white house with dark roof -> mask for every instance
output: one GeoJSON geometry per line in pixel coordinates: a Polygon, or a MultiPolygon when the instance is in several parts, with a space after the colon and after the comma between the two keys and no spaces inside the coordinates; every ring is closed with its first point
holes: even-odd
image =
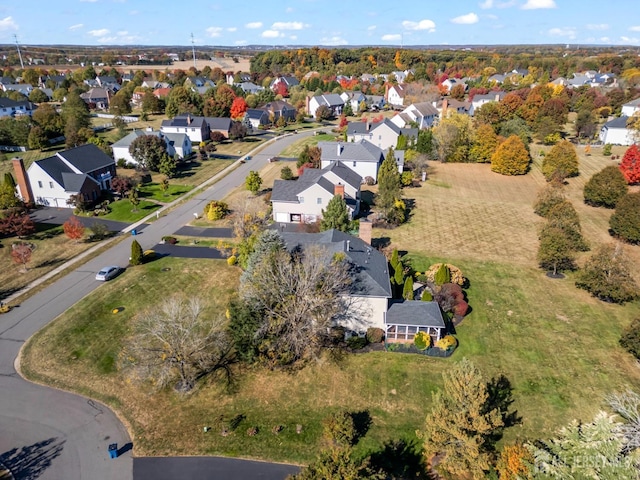
{"type": "Polygon", "coordinates": [[[321,150],[321,168],[325,168],[334,163],[341,163],[364,179],[371,177],[376,182],[379,167],[384,159],[384,155],[382,150],[373,144],[367,141],[362,140],[356,143],[348,142],[319,142],[318,146],[321,150]]]}
{"type": "MultiPolygon", "coordinates": [[[[61,208],[74,208],[66,203],[72,195],[82,195],[86,201],[94,201],[99,198],[102,190],[109,190],[111,186],[111,179],[116,176],[115,161],[94,144],[88,144],[71,149],[59,152],[52,156],[32,163],[25,174],[27,178],[36,204],[61,208]]],[[[26,198],[28,192],[23,192],[23,188],[19,183],[18,187],[21,198],[26,198]]],[[[18,171],[16,176],[20,178],[18,171]]]]}
{"type": "Polygon", "coordinates": [[[631,117],[638,112],[640,112],[640,98],[638,98],[633,100],[622,105],[621,115],[624,116],[631,117]]]}
{"type": "Polygon", "coordinates": [[[599,137],[601,141],[605,144],[622,145],[626,146],[634,144],[636,142],[635,131],[626,127],[630,117],[622,116],[605,123],[600,130],[599,137]]]}
{"type": "Polygon", "coordinates": [[[312,223],[322,218],[322,211],[326,209],[329,202],[335,195],[341,195],[345,200],[349,214],[352,219],[358,214],[360,206],[360,186],[363,180],[360,176],[340,163],[336,163],[321,169],[307,168],[297,180],[275,180],[272,192],[271,199],[274,221],[282,223],[312,223]]]}
{"type": "Polygon", "coordinates": [[[289,251],[303,250],[311,245],[326,248],[328,255],[342,254],[351,265],[351,283],[344,295],[348,306],[339,318],[333,318],[334,323],[356,332],[363,334],[371,327],[384,329],[387,342],[412,342],[415,334],[421,331],[427,332],[435,342],[446,334],[447,328],[438,304],[434,302],[412,301],[392,301],[393,294],[390,282],[388,262],[385,256],[362,239],[337,230],[332,229],[319,233],[294,233],[284,232],[280,233],[289,251]]]}
{"type": "Polygon", "coordinates": [[[386,102],[394,107],[400,107],[404,105],[404,99],[406,92],[406,87],[402,83],[397,85],[387,85],[386,92],[385,91],[386,102]]]}
{"type": "Polygon", "coordinates": [[[421,129],[430,128],[439,116],[439,112],[433,104],[429,102],[418,102],[410,105],[397,115],[395,115],[390,121],[401,128],[405,128],[409,124],[415,122],[420,130],[421,129]]]}
{"type": "Polygon", "coordinates": [[[131,144],[138,138],[149,135],[157,136],[163,139],[166,146],[167,154],[171,156],[176,156],[184,158],[192,154],[192,144],[188,136],[184,133],[164,133],[150,129],[145,130],[135,130],[113,144],[112,147],[113,157],[116,162],[122,158],[128,163],[136,165],[138,163],[132,156],[129,151],[131,144]]]}
{"type": "Polygon", "coordinates": [[[385,151],[391,148],[396,148],[399,136],[404,135],[408,140],[413,137],[414,141],[417,140],[418,128],[401,128],[390,120],[386,118],[379,122],[371,123],[367,121],[363,122],[350,122],[347,127],[347,142],[358,142],[362,140],[367,141],[375,145],[382,150],[385,151]]]}
{"type": "Polygon", "coordinates": [[[5,97],[0,97],[0,118],[5,117],[13,117],[25,115],[31,115],[34,107],[32,103],[26,100],[22,101],[15,101],[9,98],[5,97]]]}
{"type": "Polygon", "coordinates": [[[469,111],[469,115],[474,115],[475,110],[488,103],[495,102],[499,102],[506,96],[506,92],[502,91],[496,91],[494,92],[490,92],[487,94],[480,94],[473,97],[469,111]]]}
{"type": "Polygon", "coordinates": [[[340,115],[345,104],[345,102],[341,96],[337,94],[325,94],[321,95],[310,97],[307,97],[307,113],[315,118],[317,109],[321,106],[325,106],[331,110],[333,116],[337,116],[340,115]]]}
{"type": "Polygon", "coordinates": [[[104,88],[95,87],[84,93],[80,94],[80,98],[81,98],[88,104],[94,104],[96,109],[107,110],[109,107],[109,102],[110,94],[108,90],[104,88]]]}
{"type": "Polygon", "coordinates": [[[273,79],[270,84],[269,88],[275,91],[276,87],[282,82],[286,87],[288,91],[293,86],[299,85],[299,82],[297,78],[293,76],[289,76],[285,75],[286,76],[278,76],[273,79]]]}
{"type": "Polygon", "coordinates": [[[345,91],[340,94],[340,96],[346,104],[348,104],[351,106],[352,112],[357,113],[359,110],[360,103],[364,101],[366,104],[366,96],[360,91],[345,91]]]}
{"type": "Polygon", "coordinates": [[[190,114],[181,114],[171,119],[163,120],[160,131],[165,134],[176,133],[183,133],[188,136],[192,144],[198,144],[203,141],[210,139],[211,132],[220,132],[228,139],[232,121],[230,118],[222,117],[204,117],[194,116],[190,114]]]}
{"type": "Polygon", "coordinates": [[[459,85],[460,85],[464,88],[465,92],[467,88],[467,84],[462,80],[458,78],[448,78],[442,82],[442,84],[447,90],[449,93],[455,87],[459,85]]]}

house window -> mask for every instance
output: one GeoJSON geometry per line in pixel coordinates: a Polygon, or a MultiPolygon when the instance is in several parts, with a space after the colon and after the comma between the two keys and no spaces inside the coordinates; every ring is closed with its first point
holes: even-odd
{"type": "Polygon", "coordinates": [[[381,135],[379,135],[379,140],[381,140],[381,135]]]}
{"type": "Polygon", "coordinates": [[[299,203],[304,203],[304,197],[300,196],[298,198],[299,203]]]}
{"type": "Polygon", "coordinates": [[[36,182],[38,183],[38,187],[41,188],[43,188],[43,185],[41,181],[36,182]]]}
{"type": "Polygon", "coordinates": [[[52,190],[54,187],[53,182],[49,182],[49,186],[52,190]]]}
{"type": "Polygon", "coordinates": [[[319,197],[317,199],[317,204],[322,204],[322,199],[323,198],[319,197]]]}
{"type": "Polygon", "coordinates": [[[356,167],[357,162],[355,161],[353,161],[353,165],[351,166],[356,167]]]}

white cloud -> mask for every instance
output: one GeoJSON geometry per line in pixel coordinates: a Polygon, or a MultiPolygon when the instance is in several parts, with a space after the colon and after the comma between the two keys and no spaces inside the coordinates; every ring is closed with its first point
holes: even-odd
{"type": "Polygon", "coordinates": [[[302,30],[303,28],[304,27],[309,25],[305,25],[301,22],[276,22],[272,24],[271,28],[274,30],[302,30]]]}
{"type": "Polygon", "coordinates": [[[400,41],[402,37],[401,34],[386,34],[381,37],[381,40],[386,41],[400,41]]]}
{"type": "Polygon", "coordinates": [[[600,41],[604,43],[611,43],[611,39],[609,37],[605,36],[600,38],[600,41]]]}
{"type": "Polygon", "coordinates": [[[210,27],[205,30],[207,33],[209,37],[215,38],[220,37],[223,30],[223,28],[221,27],[210,27]]]}
{"type": "Polygon", "coordinates": [[[266,30],[262,32],[261,36],[264,38],[276,38],[284,36],[285,35],[280,32],[275,30],[266,30]]]}
{"type": "Polygon", "coordinates": [[[250,22],[246,24],[245,23],[245,27],[249,29],[257,29],[262,27],[264,23],[260,22],[250,22]]]}
{"type": "Polygon", "coordinates": [[[418,22],[410,21],[402,21],[402,25],[405,29],[412,30],[426,30],[431,33],[435,31],[435,27],[436,27],[435,23],[431,20],[427,19],[423,19],[418,22]]]}
{"type": "Polygon", "coordinates": [[[545,9],[556,8],[555,0],[528,0],[522,7],[522,9],[545,9]]]}
{"type": "Polygon", "coordinates": [[[230,27],[228,28],[227,29],[228,32],[233,32],[237,31],[237,27],[230,27]]]}
{"type": "Polygon", "coordinates": [[[592,30],[597,30],[602,31],[600,30],[605,30],[609,29],[609,25],[607,24],[587,24],[586,27],[587,29],[592,30]]]}
{"type": "Polygon", "coordinates": [[[576,39],[576,29],[573,27],[563,27],[561,28],[553,28],[547,31],[548,35],[553,36],[562,37],[566,37],[570,39],[576,39]]]}
{"type": "Polygon", "coordinates": [[[331,37],[325,37],[321,39],[320,43],[324,45],[336,46],[339,45],[347,45],[348,41],[345,39],[339,36],[333,36],[331,37]]]}
{"type": "Polygon", "coordinates": [[[80,24],[76,24],[69,27],[69,30],[76,30],[81,28],[85,25],[81,23],[80,24]]]}
{"type": "Polygon", "coordinates": [[[17,30],[18,26],[15,22],[11,16],[9,16],[2,19],[0,19],[0,31],[17,30]]]}
{"type": "Polygon", "coordinates": [[[95,3],[98,1],[96,0],[80,0],[80,2],[85,3],[95,3]]]}
{"type": "Polygon", "coordinates": [[[489,9],[493,7],[493,0],[485,0],[485,1],[479,4],[480,8],[485,9],[489,9]]]}
{"type": "Polygon", "coordinates": [[[109,34],[111,30],[104,28],[102,29],[97,29],[91,30],[87,33],[92,36],[97,37],[103,37],[109,34]]]}
{"type": "Polygon", "coordinates": [[[291,7],[287,7],[289,8],[286,8],[285,12],[287,13],[291,13],[295,10],[291,7]]]}
{"type": "Polygon", "coordinates": [[[640,39],[635,37],[633,37],[621,36],[620,39],[621,42],[625,44],[636,44],[640,43],[640,39]]]}
{"type": "Polygon", "coordinates": [[[508,8],[516,5],[516,0],[508,0],[501,2],[495,2],[495,0],[486,0],[479,4],[480,9],[501,8],[508,8]]]}
{"type": "Polygon", "coordinates": [[[640,26],[631,26],[630,28],[629,26],[629,31],[638,32],[640,32],[640,26]]]}
{"type": "Polygon", "coordinates": [[[457,24],[474,24],[478,22],[479,20],[478,15],[472,12],[467,14],[456,17],[452,19],[451,18],[451,22],[457,24]]]}
{"type": "Polygon", "coordinates": [[[248,42],[245,40],[236,40],[234,43],[235,45],[240,46],[247,45],[248,42]]]}
{"type": "Polygon", "coordinates": [[[370,25],[372,26],[368,26],[367,29],[368,31],[372,31],[376,29],[378,27],[375,25],[370,25]]]}

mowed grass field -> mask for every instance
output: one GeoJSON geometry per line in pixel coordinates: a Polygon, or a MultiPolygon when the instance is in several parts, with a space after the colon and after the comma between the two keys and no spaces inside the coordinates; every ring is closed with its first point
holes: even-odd
{"type": "MultiPolygon", "coordinates": [[[[606,394],[628,388],[640,391],[640,366],[617,344],[622,330],[633,318],[640,317],[640,304],[613,305],[600,302],[574,286],[572,275],[562,280],[548,279],[535,263],[539,219],[531,212],[536,193],[544,184],[537,161],[530,174],[522,177],[505,177],[492,173],[488,165],[434,165],[427,184],[404,192],[417,203],[410,222],[395,230],[374,230],[374,237],[389,237],[391,243],[408,252],[417,271],[423,271],[434,262],[444,260],[460,267],[471,282],[467,293],[471,312],[455,330],[461,346],[449,360],[382,352],[353,355],[329,360],[291,372],[238,368],[232,390],[211,383],[184,397],[170,391],[153,393],[128,382],[117,369],[117,357],[135,315],[173,293],[193,291],[211,301],[211,314],[219,314],[236,290],[239,270],[223,262],[165,258],[131,270],[98,290],[32,338],[24,349],[23,368],[28,377],[102,399],[112,405],[128,422],[134,435],[135,455],[183,455],[216,454],[305,463],[312,460],[321,443],[321,420],[334,410],[368,411],[374,424],[358,446],[360,452],[378,451],[386,441],[404,439],[414,446],[420,445],[414,430],[420,429],[431,404],[431,393],[442,386],[442,373],[466,355],[491,379],[505,374],[513,388],[513,406],[522,422],[506,431],[503,443],[544,438],[572,419],[588,420],[605,405],[606,394]],[[224,438],[219,430],[239,415],[245,416],[236,430],[224,438]],[[259,435],[247,437],[246,429],[257,425],[259,435]],[[286,427],[277,437],[271,431],[276,424],[286,427]],[[303,434],[295,434],[296,424],[303,425],[303,434]],[[125,307],[121,314],[110,313],[115,307],[125,307]],[[213,427],[204,434],[203,426],[213,427]]],[[[570,180],[566,191],[581,215],[583,230],[592,245],[609,240],[605,225],[611,212],[583,206],[579,193],[588,176],[611,162],[596,153],[586,158],[581,152],[583,176],[570,180]]],[[[278,175],[283,162],[268,165],[262,173],[267,187],[278,175]]],[[[638,247],[626,247],[638,272],[638,247]]]]}

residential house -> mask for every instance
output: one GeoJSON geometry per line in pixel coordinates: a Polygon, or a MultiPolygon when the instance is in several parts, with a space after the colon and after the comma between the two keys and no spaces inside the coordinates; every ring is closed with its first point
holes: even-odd
{"type": "Polygon", "coordinates": [[[421,129],[430,128],[439,116],[439,112],[433,104],[429,102],[419,102],[410,105],[397,115],[391,118],[391,122],[402,128],[403,128],[412,123],[416,123],[418,128],[421,129]]]}
{"type": "Polygon", "coordinates": [[[111,189],[111,180],[116,174],[115,161],[94,144],[88,144],[71,149],[59,152],[50,157],[33,162],[26,173],[21,159],[14,159],[14,167],[18,181],[18,188],[20,196],[27,202],[31,201],[39,205],[63,208],[73,208],[68,202],[72,195],[80,195],[87,201],[91,202],[99,199],[102,191],[111,189]]]}
{"type": "Polygon", "coordinates": [[[469,115],[473,116],[476,109],[480,108],[483,104],[494,102],[498,102],[502,100],[507,93],[503,91],[496,91],[494,92],[490,92],[486,94],[480,94],[474,96],[471,102],[471,106],[469,109],[469,115]]]}
{"type": "Polygon", "coordinates": [[[119,82],[115,77],[111,76],[97,76],[96,81],[99,87],[103,88],[108,89],[115,93],[121,88],[119,82]]]}
{"type": "Polygon", "coordinates": [[[271,82],[269,88],[275,92],[277,86],[282,82],[286,86],[287,90],[294,86],[299,85],[299,82],[297,78],[293,76],[276,76],[271,82]]]}
{"type": "Polygon", "coordinates": [[[121,159],[124,159],[126,163],[137,165],[138,163],[129,152],[130,145],[139,137],[151,135],[160,137],[165,143],[167,154],[171,156],[177,156],[180,158],[184,158],[192,154],[192,144],[188,136],[184,133],[165,133],[154,131],[151,127],[144,130],[135,130],[116,142],[112,145],[113,157],[116,162],[121,159]]]}
{"type": "Polygon", "coordinates": [[[402,84],[394,85],[389,85],[387,84],[385,88],[385,96],[386,102],[395,108],[404,106],[404,99],[406,92],[406,86],[402,84]]]}
{"type": "Polygon", "coordinates": [[[338,94],[324,94],[311,97],[307,97],[307,113],[315,118],[317,109],[321,106],[326,106],[331,112],[333,116],[339,116],[341,113],[345,103],[342,97],[338,94]]]}
{"type": "Polygon", "coordinates": [[[365,95],[365,100],[367,107],[371,110],[375,110],[375,111],[383,109],[386,103],[384,96],[380,95],[365,95]]]}
{"type": "Polygon", "coordinates": [[[384,329],[387,342],[412,342],[416,333],[423,331],[431,336],[434,343],[445,335],[447,330],[440,308],[436,302],[412,301],[394,301],[389,276],[389,269],[386,257],[362,238],[352,236],[334,229],[318,233],[296,233],[282,232],[281,235],[288,250],[297,251],[313,246],[320,246],[327,249],[331,255],[342,254],[352,266],[352,280],[347,293],[350,309],[342,314],[340,319],[334,319],[335,323],[353,332],[363,334],[371,327],[384,329]]]}
{"type": "Polygon", "coordinates": [[[333,163],[340,162],[366,180],[366,177],[371,177],[376,183],[379,166],[385,158],[382,150],[374,144],[364,140],[355,143],[349,142],[319,142],[318,146],[321,150],[321,168],[327,167],[333,163]]]}
{"type": "Polygon", "coordinates": [[[235,85],[239,86],[246,94],[257,94],[265,89],[264,88],[264,87],[257,85],[250,81],[246,81],[235,85]]]}
{"type": "Polygon", "coordinates": [[[351,220],[359,213],[360,201],[360,186],[362,182],[362,177],[340,163],[333,163],[322,169],[307,168],[297,180],[275,180],[272,191],[271,198],[274,221],[282,223],[312,223],[322,218],[322,211],[326,209],[329,202],[335,195],[340,195],[344,198],[351,220]]]}
{"type": "Polygon", "coordinates": [[[296,117],[296,110],[294,106],[283,100],[275,100],[257,108],[264,109],[269,115],[269,119],[273,118],[273,122],[277,122],[280,117],[284,117],[287,122],[294,122],[296,117]]]}
{"type": "Polygon", "coordinates": [[[153,90],[153,95],[157,97],[159,99],[164,99],[170,94],[171,88],[172,87],[160,87],[162,88],[157,88],[153,90]]]}
{"type": "Polygon", "coordinates": [[[225,80],[227,84],[232,85],[238,85],[245,82],[251,82],[252,79],[250,73],[240,72],[236,74],[230,72],[225,75],[225,80]]]}
{"type": "Polygon", "coordinates": [[[189,88],[194,91],[202,95],[211,88],[215,88],[216,84],[212,80],[202,77],[188,77],[184,83],[185,88],[189,88]]]}
{"type": "Polygon", "coordinates": [[[640,98],[636,99],[622,105],[622,110],[621,112],[622,116],[632,117],[634,115],[639,112],[640,112],[640,98]]]}
{"type": "Polygon", "coordinates": [[[54,90],[61,87],[67,78],[65,75],[41,75],[39,78],[39,87],[42,88],[46,87],[48,84],[54,90]]]}
{"type": "Polygon", "coordinates": [[[245,113],[244,121],[247,126],[253,129],[258,129],[262,126],[265,126],[270,124],[269,112],[267,110],[258,108],[254,109],[248,108],[245,113]]]}
{"type": "Polygon", "coordinates": [[[493,83],[500,84],[504,83],[508,76],[507,74],[493,74],[495,75],[491,75],[488,79],[489,83],[493,83]]]}
{"type": "Polygon", "coordinates": [[[563,86],[567,86],[568,84],[568,82],[566,78],[562,77],[558,77],[548,83],[555,86],[558,85],[563,86]]]}
{"type": "Polygon", "coordinates": [[[464,88],[465,92],[467,88],[467,84],[462,80],[457,78],[448,78],[442,82],[442,84],[447,90],[449,93],[455,87],[459,85],[460,85],[464,88]]]}
{"type": "Polygon", "coordinates": [[[438,111],[440,115],[440,118],[444,118],[448,114],[451,112],[455,112],[459,114],[464,114],[468,115],[470,111],[472,103],[449,98],[450,99],[445,98],[433,103],[433,105],[438,111]]]}
{"type": "Polygon", "coordinates": [[[34,105],[30,102],[26,100],[20,101],[15,101],[9,98],[5,97],[0,97],[0,118],[5,117],[13,117],[25,115],[31,115],[34,109],[34,105]]]}
{"type": "Polygon", "coordinates": [[[109,102],[110,94],[108,90],[103,88],[95,87],[97,88],[92,88],[87,92],[80,94],[80,98],[81,98],[89,105],[95,105],[95,109],[106,110],[109,108],[109,102]]]}
{"type": "Polygon", "coordinates": [[[386,151],[390,148],[396,148],[399,136],[402,134],[408,139],[410,138],[417,139],[418,132],[418,128],[412,128],[404,129],[395,124],[390,120],[386,118],[380,122],[370,123],[369,121],[361,122],[350,122],[347,127],[347,141],[352,142],[359,142],[362,140],[367,141],[375,145],[382,150],[386,151]]]}
{"type": "Polygon", "coordinates": [[[34,87],[30,84],[24,84],[0,84],[0,86],[4,92],[11,92],[13,91],[18,92],[27,97],[33,91],[34,87]]]}
{"type": "Polygon", "coordinates": [[[210,133],[217,132],[222,134],[225,138],[229,138],[232,121],[230,118],[222,117],[204,117],[209,129],[210,133]]]}
{"type": "Polygon", "coordinates": [[[190,114],[182,114],[172,118],[174,119],[163,120],[161,126],[161,132],[165,134],[172,133],[183,133],[187,135],[192,143],[193,144],[197,144],[210,138],[210,129],[204,117],[197,117],[190,114]]]}
{"type": "Polygon", "coordinates": [[[346,91],[342,93],[341,92],[340,96],[343,100],[345,104],[350,104],[353,113],[356,114],[359,110],[360,103],[364,101],[366,105],[366,96],[360,91],[346,91]]]}
{"type": "Polygon", "coordinates": [[[600,140],[605,144],[622,145],[626,146],[634,144],[636,141],[636,132],[632,129],[627,128],[629,117],[625,116],[622,116],[605,123],[602,127],[599,136],[600,140]]]}
{"type": "Polygon", "coordinates": [[[360,79],[363,83],[366,82],[370,84],[372,84],[376,82],[376,78],[374,75],[367,73],[365,73],[361,75],[360,79]]]}

